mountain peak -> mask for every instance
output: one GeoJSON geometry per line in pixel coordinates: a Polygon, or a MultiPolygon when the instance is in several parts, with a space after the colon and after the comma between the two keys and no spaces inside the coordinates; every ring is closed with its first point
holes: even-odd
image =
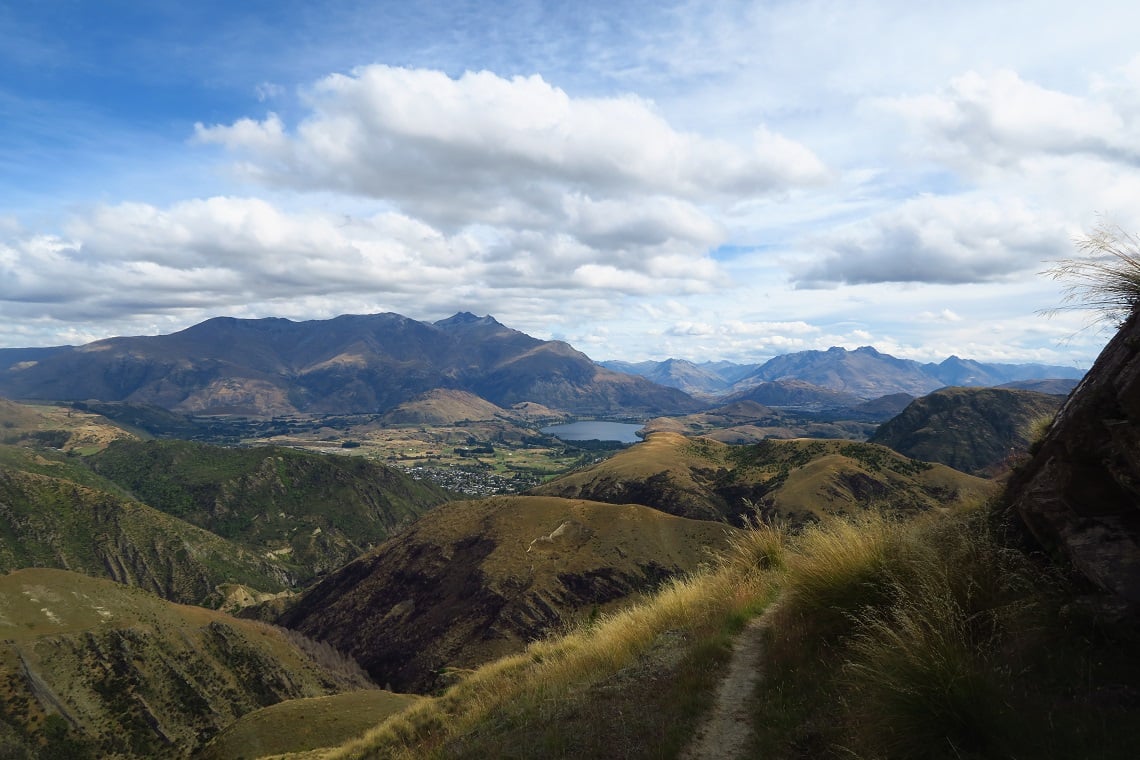
{"type": "Polygon", "coordinates": [[[465,311],[461,311],[448,318],[437,321],[433,324],[438,327],[444,328],[456,326],[476,325],[493,326],[503,326],[495,319],[489,315],[480,317],[470,312],[465,311]]]}

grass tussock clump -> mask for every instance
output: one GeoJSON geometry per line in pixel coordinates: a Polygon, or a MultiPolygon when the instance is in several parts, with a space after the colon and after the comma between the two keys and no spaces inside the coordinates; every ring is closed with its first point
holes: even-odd
{"type": "Polygon", "coordinates": [[[1073,614],[1075,593],[1061,573],[1007,545],[993,531],[986,509],[973,512],[927,515],[902,523],[874,516],[857,522],[831,522],[812,527],[793,540],[779,608],[772,619],[765,697],[756,714],[758,755],[785,758],[1007,758],[1132,757],[1140,734],[1140,669],[1133,654],[1137,641],[1133,632],[1105,629],[1093,616],[1073,614]]]}
{"type": "Polygon", "coordinates": [[[938,757],[1005,756],[1018,745],[1007,728],[1016,724],[1007,690],[1021,647],[1030,646],[1043,622],[1040,599],[1035,596],[1031,579],[1035,572],[1022,554],[999,547],[979,519],[915,526],[904,573],[889,579],[887,604],[868,606],[854,616],[854,632],[848,643],[840,681],[851,706],[852,744],[886,757],[938,757]]]}
{"type": "Polygon", "coordinates": [[[1112,224],[1102,223],[1087,237],[1077,242],[1077,247],[1081,255],[1061,261],[1045,272],[1054,279],[1066,282],[1064,304],[1059,309],[1091,310],[1097,315],[1096,321],[1120,327],[1140,306],[1140,237],[1112,224]]]}
{"type": "Polygon", "coordinates": [[[891,579],[906,571],[905,556],[910,549],[905,524],[878,513],[867,513],[854,518],[832,518],[810,527],[793,539],[786,555],[787,576],[782,588],[782,621],[791,625],[789,618],[798,618],[794,624],[797,628],[806,627],[813,635],[827,637],[839,635],[850,629],[855,612],[883,601],[888,595],[891,579]]]}

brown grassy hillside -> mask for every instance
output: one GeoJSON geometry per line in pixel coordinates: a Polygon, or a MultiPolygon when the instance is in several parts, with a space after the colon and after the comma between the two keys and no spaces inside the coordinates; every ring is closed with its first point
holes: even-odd
{"type": "Polygon", "coordinates": [[[784,439],[797,437],[866,439],[877,426],[852,413],[852,419],[835,422],[822,421],[784,410],[777,410],[751,400],[741,400],[703,412],[677,417],[663,417],[650,420],[644,427],[645,433],[662,432],[675,432],[690,435],[702,435],[725,443],[742,444],[753,443],[770,438],[784,439]]]}
{"type": "Polygon", "coordinates": [[[722,525],[674,517],[645,507],[530,496],[447,503],[424,516],[411,529],[330,576],[306,592],[280,622],[353,654],[378,682],[403,691],[428,691],[442,684],[442,668],[467,668],[522,649],[528,641],[618,604],[676,574],[697,567],[710,547],[721,545],[727,538],[722,525]]]}
{"type": "Polygon", "coordinates": [[[244,713],[288,699],[317,696],[369,685],[352,667],[330,668],[313,658],[319,649],[309,642],[307,650],[293,634],[260,623],[240,620],[205,609],[169,603],[141,590],[60,570],[24,569],[0,577],[0,700],[0,722],[11,740],[30,747],[46,741],[43,757],[181,757],[244,713]]]}
{"type": "Polygon", "coordinates": [[[11,444],[46,447],[86,454],[101,450],[114,440],[135,438],[134,434],[116,425],[100,415],[58,406],[21,404],[0,398],[0,444],[11,444]]]}
{"type": "Polygon", "coordinates": [[[195,760],[233,760],[237,758],[256,758],[288,752],[301,752],[340,745],[354,738],[380,722],[419,701],[421,696],[398,694],[378,689],[369,689],[326,696],[289,700],[244,715],[213,739],[202,751],[195,755],[195,760]]]}
{"type": "Polygon", "coordinates": [[[943,466],[913,460],[879,445],[839,440],[770,440],[747,446],[731,446],[705,438],[689,438],[676,433],[654,433],[643,442],[589,468],[568,475],[534,489],[532,493],[619,503],[639,503],[680,516],[736,521],[752,512],[752,505],[761,506],[769,515],[799,523],[825,514],[858,510],[872,505],[900,510],[928,509],[979,500],[993,488],[984,481],[943,466]]]}
{"type": "Polygon", "coordinates": [[[477,421],[503,419],[511,416],[506,410],[469,392],[456,390],[436,389],[399,405],[385,414],[382,419],[384,425],[451,425],[463,421],[477,421]]]}

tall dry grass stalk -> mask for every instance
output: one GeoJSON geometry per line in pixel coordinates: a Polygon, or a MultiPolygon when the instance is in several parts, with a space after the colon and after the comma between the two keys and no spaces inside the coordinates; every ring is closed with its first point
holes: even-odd
{"type": "Polygon", "coordinates": [[[898,521],[875,512],[852,518],[830,518],[808,528],[793,538],[785,559],[787,569],[781,596],[781,617],[796,617],[795,625],[806,625],[814,634],[825,637],[839,635],[850,629],[853,615],[865,607],[879,603],[888,597],[891,577],[900,572],[900,557],[907,550],[906,527],[898,521]]]}
{"type": "Polygon", "coordinates": [[[1043,273],[1066,284],[1063,306],[1044,312],[1050,314],[1063,309],[1091,310],[1097,314],[1095,322],[1107,322],[1115,327],[1120,325],[1140,307],[1140,237],[1111,224],[1101,224],[1087,237],[1077,242],[1077,248],[1083,256],[1063,260],[1043,273]]]}
{"type": "Polygon", "coordinates": [[[1021,640],[1036,626],[1032,570],[1024,556],[1000,546],[979,514],[911,525],[904,573],[892,573],[888,585],[889,603],[865,607],[855,618],[842,680],[850,709],[851,741],[856,752],[885,757],[938,758],[1003,755],[1011,742],[1009,727],[1017,723],[1010,713],[1003,689],[1014,663],[1006,643],[1012,631],[1021,640]]]}

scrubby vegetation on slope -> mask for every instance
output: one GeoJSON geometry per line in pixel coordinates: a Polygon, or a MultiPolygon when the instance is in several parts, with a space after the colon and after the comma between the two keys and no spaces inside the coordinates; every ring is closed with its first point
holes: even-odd
{"type": "Polygon", "coordinates": [[[1062,397],[1025,390],[993,388],[946,388],[915,400],[900,414],[882,425],[871,438],[871,442],[887,446],[905,455],[926,461],[942,463],[964,472],[982,476],[993,473],[1029,447],[1035,425],[1041,420],[1051,420],[1064,401],[1062,397]]]}
{"type": "Polygon", "coordinates": [[[183,757],[240,715],[284,700],[322,695],[372,686],[359,668],[329,650],[290,632],[197,607],[172,604],[139,589],[60,570],[24,569],[0,577],[0,738],[0,756],[50,759],[183,757]]]}
{"type": "Polygon", "coordinates": [[[238,449],[181,441],[119,441],[91,459],[91,468],[153,507],[261,553],[271,552],[303,581],[318,573],[334,570],[449,497],[447,493],[433,484],[420,482],[383,465],[360,458],[321,455],[278,447],[238,449]]]}
{"type": "Polygon", "coordinates": [[[172,601],[218,607],[223,601],[219,585],[240,583],[263,592],[278,592],[288,588],[290,577],[281,567],[231,542],[122,495],[117,488],[69,458],[50,452],[0,446],[0,572],[29,567],[50,567],[67,569],[143,588],[172,601]]]}
{"type": "Polygon", "coordinates": [[[768,608],[765,677],[753,714],[757,757],[776,758],[1132,757],[1140,734],[1140,664],[1135,660],[1136,630],[1117,623],[1057,569],[1011,545],[994,528],[988,509],[978,509],[900,519],[873,513],[853,518],[832,518],[794,535],[766,526],[736,533],[731,547],[701,571],[671,584],[653,599],[479,669],[443,694],[391,718],[361,739],[321,756],[332,758],[622,757],[671,758],[683,747],[726,659],[727,642],[746,618],[768,608]]]}

